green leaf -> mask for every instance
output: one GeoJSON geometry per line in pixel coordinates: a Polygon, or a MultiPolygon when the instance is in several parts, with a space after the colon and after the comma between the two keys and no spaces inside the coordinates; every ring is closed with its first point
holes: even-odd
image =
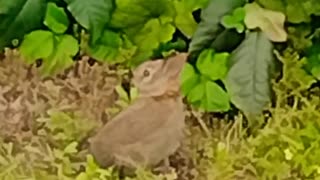
{"type": "Polygon", "coordinates": [[[128,36],[128,37],[138,48],[134,57],[134,63],[137,64],[149,58],[153,54],[153,50],[157,48],[161,43],[165,43],[171,40],[174,32],[175,32],[175,27],[172,25],[175,14],[173,3],[171,0],[151,0],[147,1],[141,0],[116,0],[116,8],[112,16],[111,25],[114,28],[118,28],[122,29],[128,36]]]}
{"type": "Polygon", "coordinates": [[[310,16],[313,15],[320,15],[320,4],[318,0],[257,0],[256,2],[268,9],[283,12],[286,16],[288,21],[292,23],[297,23],[308,22],[311,20],[310,16]]]}
{"type": "Polygon", "coordinates": [[[191,64],[187,63],[186,63],[181,73],[181,80],[180,78],[181,86],[181,90],[184,96],[187,96],[188,94],[192,89],[194,87],[199,83],[200,77],[195,71],[195,70],[191,64]]]}
{"type": "Polygon", "coordinates": [[[2,0],[0,3],[0,12],[1,16],[0,27],[0,50],[3,50],[4,47],[10,45],[12,40],[16,39],[20,40],[25,34],[30,32],[35,29],[40,28],[42,25],[46,9],[46,0],[20,0],[10,1],[2,0]]]}
{"type": "Polygon", "coordinates": [[[226,53],[222,53],[214,55],[213,50],[205,50],[200,55],[196,65],[202,74],[197,73],[194,68],[191,64],[187,63],[184,67],[181,74],[181,89],[183,94],[191,104],[202,109],[206,111],[212,112],[219,111],[226,111],[230,109],[229,98],[228,94],[218,85],[209,78],[214,79],[218,79],[225,76],[226,70],[226,61],[227,59],[225,55],[229,55],[226,53]]]}
{"type": "Polygon", "coordinates": [[[94,43],[98,40],[102,33],[106,25],[110,20],[111,18],[111,14],[114,8],[113,0],[92,0],[94,1],[88,0],[65,0],[68,4],[68,9],[79,24],[85,28],[90,31],[90,32],[92,43],[94,43]]]}
{"type": "Polygon", "coordinates": [[[192,54],[198,54],[202,51],[201,50],[206,48],[210,46],[218,36],[219,34],[223,32],[223,27],[221,27],[220,22],[222,17],[226,15],[231,13],[234,9],[241,6],[245,4],[246,0],[210,0],[208,6],[204,8],[201,14],[201,21],[198,26],[192,38],[192,40],[189,47],[189,52],[192,54]]]}
{"type": "Polygon", "coordinates": [[[67,147],[66,146],[63,152],[69,154],[77,153],[78,152],[77,148],[78,144],[78,142],[74,142],[70,143],[67,147]]]}
{"type": "Polygon", "coordinates": [[[37,59],[47,58],[53,53],[54,49],[54,35],[52,32],[48,31],[40,30],[35,30],[37,31],[33,31],[27,35],[25,37],[20,47],[20,52],[21,50],[22,55],[26,56],[26,61],[29,65],[30,64],[34,63],[37,59]]]}
{"type": "Polygon", "coordinates": [[[194,33],[197,27],[197,23],[193,17],[192,12],[198,9],[202,8],[207,4],[208,0],[200,0],[196,1],[192,0],[175,0],[174,3],[175,8],[177,13],[174,20],[176,26],[186,37],[190,38],[194,33]]]}
{"type": "Polygon", "coordinates": [[[188,101],[192,103],[200,102],[202,101],[204,97],[206,92],[205,91],[205,84],[201,82],[200,82],[190,90],[187,97],[188,101]]]}
{"type": "Polygon", "coordinates": [[[232,14],[234,19],[239,22],[243,21],[245,17],[246,13],[243,7],[238,7],[240,8],[236,8],[233,12],[232,14]]]}
{"type": "Polygon", "coordinates": [[[215,83],[211,81],[207,81],[204,83],[205,89],[205,97],[201,103],[200,107],[207,111],[212,112],[228,111],[230,109],[230,105],[229,100],[230,102],[229,96],[220,86],[215,83]]]}
{"type": "Polygon", "coordinates": [[[212,80],[214,80],[223,79],[225,76],[227,72],[227,63],[229,55],[228,53],[218,53],[214,54],[214,51],[209,49],[210,50],[205,50],[201,52],[196,63],[196,65],[202,75],[204,75],[208,77],[212,80]]]}
{"type": "Polygon", "coordinates": [[[44,24],[48,27],[54,32],[60,34],[64,33],[67,29],[69,25],[69,21],[67,15],[64,10],[64,9],[59,7],[54,3],[48,3],[47,8],[44,24]]]}
{"type": "Polygon", "coordinates": [[[44,75],[50,75],[58,72],[64,70],[64,69],[69,67],[73,64],[73,60],[72,57],[76,55],[79,50],[79,46],[78,42],[73,36],[67,35],[64,35],[56,37],[55,46],[55,50],[52,55],[48,58],[43,60],[43,64],[41,68],[41,72],[42,71],[44,75]]]}
{"type": "Polygon", "coordinates": [[[22,43],[20,47],[21,52],[25,57],[25,58],[28,63],[34,63],[38,59],[42,59],[43,63],[41,67],[41,71],[45,76],[50,75],[57,72],[62,70],[72,65],[73,61],[71,57],[75,55],[79,51],[79,46],[77,40],[73,37],[69,35],[54,35],[52,32],[40,30],[32,32],[26,36],[22,43]]]}
{"type": "Polygon", "coordinates": [[[210,80],[205,78],[201,78],[201,81],[199,77],[200,76],[194,75],[196,76],[192,76],[185,81],[185,83],[189,83],[188,89],[187,100],[192,104],[197,107],[209,112],[215,112],[226,111],[230,109],[230,102],[229,95],[218,85],[214,82],[210,80]],[[190,83],[193,78],[199,78],[195,81],[191,83],[190,83]]]}
{"type": "Polygon", "coordinates": [[[239,47],[232,52],[230,59],[230,68],[227,74],[226,81],[225,81],[228,92],[230,93],[231,101],[240,109],[247,115],[256,115],[262,112],[263,108],[269,103],[271,94],[271,70],[274,65],[273,46],[271,42],[267,38],[263,32],[258,31],[256,32],[250,32],[246,35],[246,39],[241,43],[239,47]]]}
{"type": "Polygon", "coordinates": [[[235,28],[239,34],[243,32],[245,28],[243,23],[245,16],[245,10],[241,7],[237,8],[236,8],[231,15],[227,15],[222,18],[221,23],[224,27],[229,28],[235,28]]]}
{"type": "Polygon", "coordinates": [[[285,16],[283,13],[269,10],[268,9],[264,9],[261,7],[256,3],[245,4],[246,16],[244,21],[247,27],[247,28],[252,29],[260,28],[267,36],[271,41],[278,42],[285,42],[287,39],[287,34],[284,28],[285,16]]]}
{"type": "Polygon", "coordinates": [[[88,50],[90,55],[91,56],[99,61],[103,61],[102,62],[106,61],[110,63],[119,63],[127,61],[135,54],[137,48],[133,45],[131,41],[124,35],[108,30],[104,30],[102,37],[94,44],[90,45],[88,50]]]}

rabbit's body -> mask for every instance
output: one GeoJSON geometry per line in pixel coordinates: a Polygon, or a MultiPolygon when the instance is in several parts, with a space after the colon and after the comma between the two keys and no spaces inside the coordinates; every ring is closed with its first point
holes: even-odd
{"type": "Polygon", "coordinates": [[[91,151],[97,156],[98,154],[97,162],[103,166],[108,166],[114,163],[118,165],[133,166],[135,162],[140,165],[148,165],[152,166],[157,164],[164,158],[175,152],[179,145],[183,137],[184,119],[183,105],[180,97],[176,97],[175,99],[171,98],[165,99],[146,98],[138,99],[125,111],[117,116],[101,129],[100,133],[96,135],[92,142],[91,151]],[[132,115],[132,112],[142,112],[138,116],[132,115]],[[123,119],[126,117],[130,114],[130,118],[123,119]],[[133,160],[132,164],[126,164],[133,160]],[[164,114],[167,118],[163,119],[164,114]]]}
{"type": "Polygon", "coordinates": [[[98,132],[90,141],[90,151],[100,165],[105,167],[114,164],[121,166],[131,167],[142,166],[154,166],[164,159],[175,152],[179,146],[184,134],[185,118],[182,99],[179,92],[178,76],[186,59],[186,55],[179,55],[181,56],[170,59],[166,62],[160,60],[146,63],[137,68],[134,73],[134,78],[135,84],[141,93],[139,97],[126,109],[120,113],[103,127],[98,132]],[[153,77],[158,76],[162,78],[158,81],[153,77]],[[146,68],[152,74],[145,73],[146,68]],[[149,77],[150,81],[143,79],[149,77]],[[145,77],[141,77],[143,73],[145,77]]]}

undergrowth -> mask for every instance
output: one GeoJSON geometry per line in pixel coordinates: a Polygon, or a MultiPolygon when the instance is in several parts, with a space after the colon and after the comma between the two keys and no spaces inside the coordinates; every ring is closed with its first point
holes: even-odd
{"type": "MultiPolygon", "coordinates": [[[[244,118],[240,115],[235,116],[235,121],[229,122],[215,117],[210,114],[204,114],[190,110],[188,121],[188,136],[182,148],[171,159],[173,171],[168,174],[155,174],[148,170],[139,169],[134,177],[126,177],[126,179],[152,180],[157,179],[195,179],[199,180],[216,179],[320,179],[320,164],[318,160],[320,156],[318,149],[320,145],[320,139],[318,135],[320,130],[319,96],[320,88],[308,89],[308,82],[304,79],[306,75],[289,78],[291,71],[297,72],[301,65],[299,55],[292,50],[288,49],[281,54],[277,53],[279,58],[288,66],[284,66],[282,78],[273,84],[276,102],[269,110],[271,116],[263,118],[268,120],[266,125],[255,134],[248,136],[243,125],[244,118]],[[290,61],[290,67],[286,62],[290,61]]],[[[87,153],[87,146],[84,142],[94,128],[97,123],[87,124],[92,121],[66,110],[61,111],[51,108],[42,116],[38,117],[31,135],[17,137],[13,140],[2,139],[0,151],[0,179],[6,180],[27,179],[69,179],[84,180],[95,179],[107,180],[119,179],[119,172],[111,167],[107,169],[99,168],[91,155],[87,153]]],[[[127,97],[118,98],[123,103],[127,97]]],[[[309,78],[309,82],[313,82],[313,78],[309,78]]]]}

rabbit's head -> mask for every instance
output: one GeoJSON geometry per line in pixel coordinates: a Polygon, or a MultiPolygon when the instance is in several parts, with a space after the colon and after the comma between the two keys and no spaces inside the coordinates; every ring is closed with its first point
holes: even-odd
{"type": "Polygon", "coordinates": [[[180,53],[170,57],[166,60],[158,59],[159,60],[149,61],[145,62],[138,66],[133,72],[133,82],[139,91],[141,96],[159,96],[163,95],[169,91],[178,92],[180,87],[179,80],[180,73],[187,59],[188,53],[180,53]]]}

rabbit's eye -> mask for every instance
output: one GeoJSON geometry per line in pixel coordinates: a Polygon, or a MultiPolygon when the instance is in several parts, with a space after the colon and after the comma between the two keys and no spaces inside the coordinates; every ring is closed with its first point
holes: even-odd
{"type": "Polygon", "coordinates": [[[150,74],[151,73],[147,70],[145,70],[144,69],[143,74],[144,77],[148,77],[150,74]]]}

